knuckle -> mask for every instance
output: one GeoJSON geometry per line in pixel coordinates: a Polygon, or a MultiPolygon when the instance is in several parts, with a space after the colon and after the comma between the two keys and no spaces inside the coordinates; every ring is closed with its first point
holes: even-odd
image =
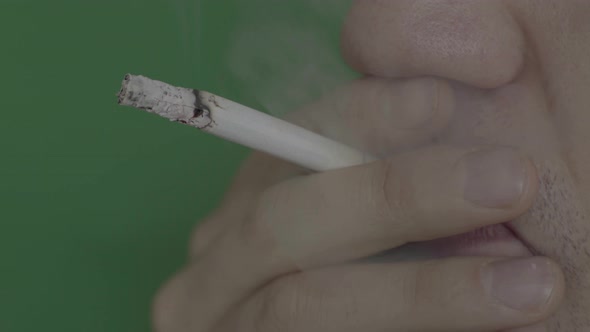
{"type": "Polygon", "coordinates": [[[216,235],[213,231],[211,225],[216,224],[215,218],[210,217],[200,222],[193,230],[189,244],[189,249],[192,257],[195,258],[201,256],[211,244],[214,240],[216,235]]]}
{"type": "Polygon", "coordinates": [[[414,308],[422,308],[425,310],[432,310],[438,308],[449,308],[457,306],[457,302],[461,302],[464,295],[468,290],[470,286],[468,282],[461,278],[457,278],[455,274],[448,274],[449,266],[436,261],[431,261],[424,263],[417,267],[411,275],[412,280],[407,281],[409,302],[412,303],[414,308]]]}
{"type": "Polygon", "coordinates": [[[240,220],[238,224],[229,228],[226,235],[230,242],[235,246],[245,248],[249,248],[249,252],[255,252],[263,263],[265,267],[273,271],[276,269],[281,270],[289,266],[289,268],[293,267],[293,263],[289,246],[290,242],[290,238],[286,235],[288,232],[287,225],[289,220],[293,217],[284,213],[294,213],[290,210],[285,212],[280,211],[284,206],[290,204],[286,200],[290,200],[289,193],[284,188],[276,186],[268,189],[259,195],[250,208],[246,213],[245,217],[240,220]]]}
{"type": "Polygon", "coordinates": [[[466,309],[460,305],[466,292],[470,292],[463,280],[445,272],[446,267],[435,261],[429,261],[407,270],[397,279],[399,284],[398,287],[403,287],[399,292],[399,305],[394,313],[400,321],[411,326],[417,324],[425,327],[436,328],[436,322],[440,319],[447,319],[451,316],[456,314],[460,315],[466,309]],[[424,317],[431,317],[432,321],[420,321],[424,317]]]}
{"type": "Polygon", "coordinates": [[[292,281],[290,282],[280,282],[271,284],[262,291],[259,307],[260,308],[255,321],[256,327],[255,331],[297,331],[298,324],[307,311],[307,307],[310,302],[303,287],[298,282],[288,279],[284,281],[292,281]]]}
{"type": "Polygon", "coordinates": [[[375,187],[377,191],[376,206],[379,212],[385,220],[395,221],[396,225],[400,226],[412,220],[414,216],[416,208],[415,194],[410,174],[404,174],[405,172],[391,160],[386,160],[379,165],[375,173],[375,187]]]}
{"type": "Polygon", "coordinates": [[[400,284],[402,288],[400,292],[401,294],[400,298],[401,306],[400,311],[404,316],[406,312],[413,312],[416,307],[417,309],[418,287],[416,278],[413,273],[407,272],[409,273],[405,273],[401,279],[400,284]]]}
{"type": "Polygon", "coordinates": [[[428,262],[417,267],[403,277],[403,302],[406,308],[404,311],[414,313],[431,307],[435,304],[440,302],[439,294],[437,291],[435,280],[437,275],[436,263],[432,262],[428,262]]]}
{"type": "Polygon", "coordinates": [[[280,240],[280,236],[285,215],[280,211],[282,206],[287,205],[291,199],[289,194],[285,188],[279,184],[268,188],[261,193],[258,197],[249,213],[240,226],[237,227],[238,237],[243,244],[263,249],[265,253],[270,255],[276,253],[280,240]]]}
{"type": "Polygon", "coordinates": [[[281,192],[279,185],[275,185],[266,189],[261,193],[256,202],[250,222],[258,224],[258,228],[262,230],[266,228],[268,220],[274,219],[274,215],[279,203],[281,192]]]}
{"type": "Polygon", "coordinates": [[[268,240],[271,233],[270,226],[271,226],[270,221],[277,218],[273,216],[276,210],[278,202],[272,189],[267,189],[259,196],[248,216],[244,221],[239,228],[239,238],[247,244],[258,244],[261,242],[268,240]]]}

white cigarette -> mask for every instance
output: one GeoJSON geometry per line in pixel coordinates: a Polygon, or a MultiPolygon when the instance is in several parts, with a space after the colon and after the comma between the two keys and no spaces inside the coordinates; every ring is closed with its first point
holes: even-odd
{"type": "Polygon", "coordinates": [[[324,171],[353,166],[376,160],[372,156],[300,127],[237,103],[204,91],[177,87],[145,77],[127,74],[124,80],[119,95],[119,104],[133,107],[157,114],[172,121],[179,122],[253,149],[261,151],[304,167],[314,171],[324,171]]]}

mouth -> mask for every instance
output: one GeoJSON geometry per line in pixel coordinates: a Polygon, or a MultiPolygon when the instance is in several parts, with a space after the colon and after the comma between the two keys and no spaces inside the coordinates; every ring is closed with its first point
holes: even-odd
{"type": "Polygon", "coordinates": [[[536,256],[540,253],[531,245],[526,240],[518,231],[513,221],[503,223],[489,226],[477,229],[467,233],[452,236],[428,241],[409,243],[400,247],[388,250],[377,255],[366,258],[371,262],[395,262],[429,260],[451,257],[482,256],[493,257],[511,257],[515,258],[536,256]]]}
{"type": "Polygon", "coordinates": [[[526,237],[521,233],[518,230],[514,224],[516,222],[512,221],[511,221],[506,223],[502,224],[504,226],[513,234],[515,238],[521,242],[523,246],[525,246],[533,256],[537,256],[542,255],[529,241],[527,241],[526,237]]]}
{"type": "Polygon", "coordinates": [[[418,247],[420,251],[429,253],[431,257],[438,258],[442,258],[456,256],[492,256],[515,257],[526,257],[533,256],[537,254],[536,250],[529,244],[515,228],[512,221],[504,223],[493,225],[477,229],[467,233],[456,235],[450,237],[412,244],[415,251],[418,247]]]}

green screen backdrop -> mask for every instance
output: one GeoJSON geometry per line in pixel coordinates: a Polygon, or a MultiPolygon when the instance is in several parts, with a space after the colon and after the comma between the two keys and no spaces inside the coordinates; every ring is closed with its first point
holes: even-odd
{"type": "MultiPolygon", "coordinates": [[[[337,31],[342,12],[334,13],[334,0],[325,0],[321,10],[315,8],[320,1],[172,0],[0,0],[1,79],[0,162],[0,332],[47,331],[148,331],[151,300],[159,285],[184,263],[189,234],[198,221],[216,206],[248,150],[197,131],[142,112],[117,106],[115,96],[125,73],[142,74],[177,85],[205,89],[263,110],[268,105],[255,97],[258,83],[279,69],[262,61],[262,74],[249,81],[247,73],[236,78],[230,63],[236,56],[235,36],[246,26],[272,20],[295,27],[314,24],[334,52],[337,48],[337,31]]],[[[290,75],[287,65],[279,75],[290,75]]],[[[307,95],[287,102],[301,102],[307,95]]]]}

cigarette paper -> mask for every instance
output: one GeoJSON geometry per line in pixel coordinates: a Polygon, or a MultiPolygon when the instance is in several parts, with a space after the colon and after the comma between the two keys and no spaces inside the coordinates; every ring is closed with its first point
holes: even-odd
{"type": "Polygon", "coordinates": [[[376,160],[372,156],[303,128],[240,104],[205,91],[178,87],[142,76],[129,74],[125,76],[119,96],[119,104],[133,107],[157,114],[170,120],[194,127],[200,130],[222,138],[294,163],[313,171],[325,171],[363,164],[376,160]]]}

